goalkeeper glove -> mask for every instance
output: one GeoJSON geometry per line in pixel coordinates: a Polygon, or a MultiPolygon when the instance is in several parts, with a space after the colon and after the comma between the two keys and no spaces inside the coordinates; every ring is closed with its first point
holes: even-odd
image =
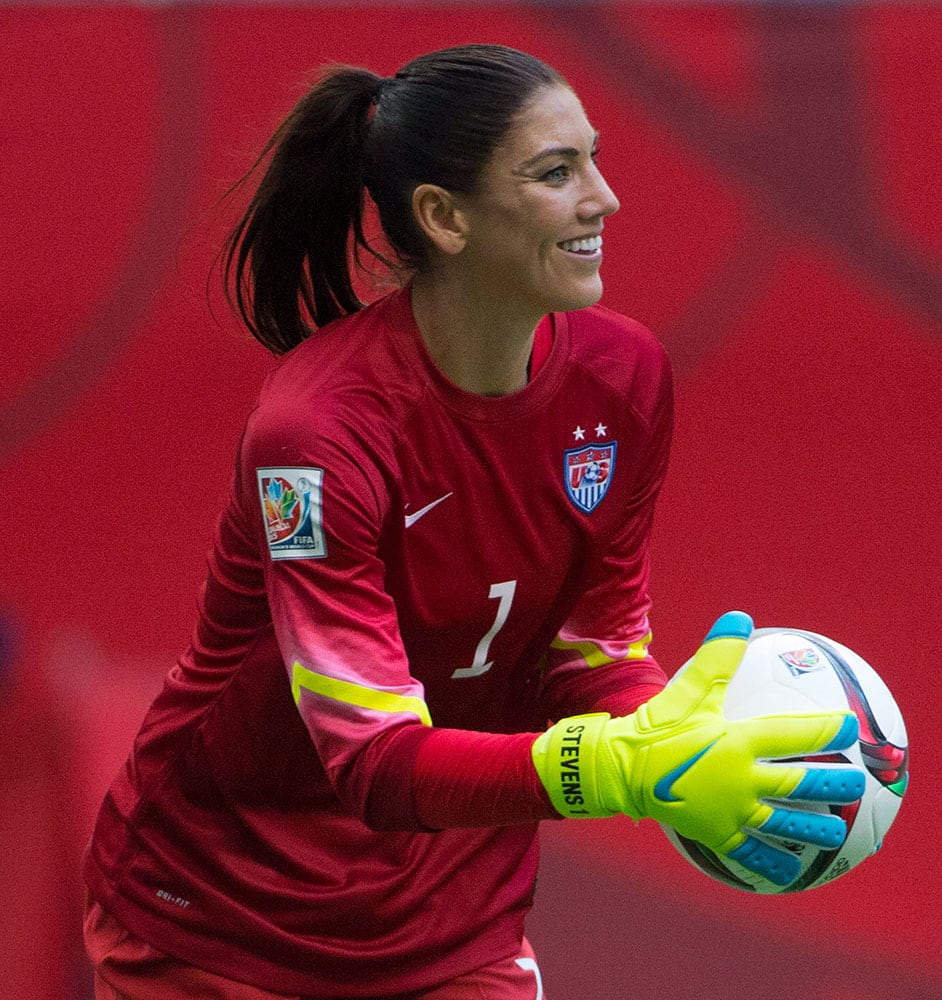
{"type": "Polygon", "coordinates": [[[717,620],[689,665],[668,686],[630,716],[613,719],[605,713],[563,719],[539,736],[533,746],[533,762],[555,808],[566,817],[602,817],[623,813],[636,819],[653,818],[778,885],[787,885],[799,875],[799,859],[750,834],[756,833],[831,849],[842,845],[847,827],[840,817],[800,808],[800,802],[849,803],[861,798],[865,776],[854,768],[819,768],[784,759],[832,752],[852,745],[859,734],[855,715],[836,711],[765,716],[733,721],[725,719],[722,708],[727,686],[742,659],[752,628],[752,618],[741,612],[729,612],[717,620]],[[798,808],[785,808],[785,800],[798,803],[798,808]]]}

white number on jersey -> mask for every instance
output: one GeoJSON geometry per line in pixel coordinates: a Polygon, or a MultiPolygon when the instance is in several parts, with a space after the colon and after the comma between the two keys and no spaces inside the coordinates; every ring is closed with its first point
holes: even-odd
{"type": "Polygon", "coordinates": [[[488,661],[489,648],[494,638],[506,622],[509,615],[516,588],[516,579],[491,585],[488,598],[500,600],[495,619],[489,630],[478,643],[471,666],[456,669],[452,675],[452,679],[457,679],[475,677],[485,673],[493,666],[493,661],[488,661]]]}

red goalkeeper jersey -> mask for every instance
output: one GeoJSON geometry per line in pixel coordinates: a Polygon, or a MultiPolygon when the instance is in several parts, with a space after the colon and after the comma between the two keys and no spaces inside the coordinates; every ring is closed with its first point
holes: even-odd
{"type": "MultiPolygon", "coordinates": [[[[549,352],[527,387],[507,397],[485,398],[458,390],[432,364],[415,325],[407,288],[321,330],[285,357],[267,381],[242,437],[230,500],[219,521],[192,645],[171,671],[103,805],[85,863],[91,893],[134,933],[157,948],[212,971],[283,992],[322,997],[374,997],[425,988],[517,951],[537,868],[536,823],[479,824],[433,831],[417,802],[416,762],[436,733],[534,734],[551,719],[604,707],[628,688],[663,683],[663,674],[648,654],[648,546],[654,501],[667,467],[672,408],[669,368],[662,348],[643,327],[600,307],[545,318],[536,338],[549,352]]],[[[480,773],[488,771],[487,753],[526,739],[509,735],[475,743],[480,773]]]]}

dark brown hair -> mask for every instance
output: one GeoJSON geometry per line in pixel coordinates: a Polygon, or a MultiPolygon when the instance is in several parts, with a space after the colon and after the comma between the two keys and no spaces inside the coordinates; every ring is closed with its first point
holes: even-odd
{"type": "Polygon", "coordinates": [[[383,232],[400,265],[416,271],[428,262],[428,246],[412,215],[411,196],[418,183],[433,183],[456,193],[472,194],[482,171],[516,117],[540,88],[566,83],[555,70],[534,57],[509,47],[479,44],[444,49],[417,57],[388,79],[364,69],[342,66],[329,69],[295,106],[267,144],[243,184],[270,155],[270,159],[249,206],[223,246],[224,278],[228,298],[255,338],[278,355],[309,337],[312,329],[362,308],[352,284],[351,261],[362,249],[386,264],[390,262],[364,236],[364,188],[375,202],[383,232]]]}

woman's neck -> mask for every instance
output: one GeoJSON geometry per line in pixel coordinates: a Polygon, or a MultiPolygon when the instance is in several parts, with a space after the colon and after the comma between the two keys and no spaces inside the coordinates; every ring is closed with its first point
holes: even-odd
{"type": "Polygon", "coordinates": [[[525,387],[528,379],[527,370],[532,350],[534,330],[540,317],[511,317],[496,302],[483,300],[440,274],[424,273],[415,276],[412,283],[412,307],[417,326],[432,360],[449,380],[466,391],[486,396],[504,396],[525,387]]]}

